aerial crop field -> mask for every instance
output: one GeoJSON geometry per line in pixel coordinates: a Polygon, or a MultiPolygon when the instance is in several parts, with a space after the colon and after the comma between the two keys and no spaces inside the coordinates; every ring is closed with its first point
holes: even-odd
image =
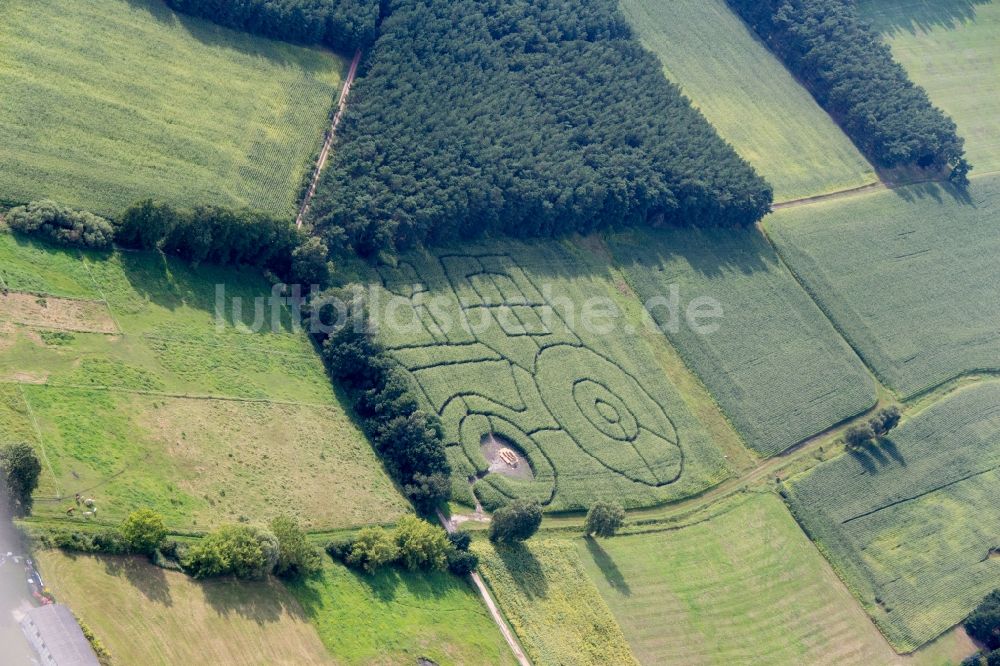
{"type": "Polygon", "coordinates": [[[748,663],[789,664],[889,664],[896,655],[856,605],[853,598],[796,524],[778,497],[769,493],[737,498],[709,518],[678,529],[597,540],[575,540],[583,566],[618,621],[637,659],[644,664],[721,664],[748,663]]]}
{"type": "Polygon", "coordinates": [[[140,198],[153,197],[177,204],[211,203],[249,206],[280,214],[292,215],[300,182],[316,149],[341,82],[344,62],[330,52],[293,46],[219,28],[209,23],[176,14],[157,0],[100,0],[69,4],[55,0],[16,0],[0,6],[0,143],[4,147],[0,183],[0,201],[24,202],[45,197],[103,214],[114,214],[140,198]]]}
{"type": "Polygon", "coordinates": [[[622,266],[632,287],[645,304],[658,297],[668,297],[672,288],[683,298],[711,298],[721,306],[723,314],[714,333],[700,333],[680,316],[675,326],[671,322],[672,312],[658,304],[650,311],[685,360],[702,379],[750,447],[764,456],[776,454],[790,446],[874,405],[875,385],[865,367],[777,257],[773,249],[756,229],[745,230],[684,228],[622,233],[610,237],[608,243],[617,262],[622,266]]]}
{"type": "Polygon", "coordinates": [[[127,252],[74,254],[0,233],[0,275],[12,293],[0,297],[0,418],[5,439],[24,439],[37,445],[45,464],[33,514],[42,520],[63,519],[70,525],[84,520],[79,510],[67,517],[77,491],[96,500],[100,512],[91,521],[116,522],[140,505],[156,508],[174,529],[204,529],[227,521],[264,522],[279,514],[300,515],[305,526],[320,530],[393,520],[409,510],[361,432],[343,410],[318,357],[303,332],[292,328],[288,309],[279,309],[275,320],[254,333],[255,299],[270,294],[270,285],[256,272],[187,264],[152,253],[127,252]],[[225,324],[220,326],[216,317],[216,285],[224,287],[225,324]],[[234,315],[232,298],[243,298],[243,308],[234,315]]]}
{"type": "Polygon", "coordinates": [[[927,90],[933,102],[947,112],[956,121],[960,135],[964,137],[968,158],[979,174],[1000,170],[1000,41],[996,38],[1000,30],[1000,2],[991,0],[862,0],[859,4],[863,14],[886,39],[895,57],[906,69],[912,80],[927,90]]]}
{"type": "Polygon", "coordinates": [[[503,609],[506,618],[516,633],[529,658],[537,664],[635,664],[635,659],[618,624],[585,572],[573,542],[565,539],[536,538],[524,544],[508,545],[494,545],[484,540],[474,542],[473,549],[480,557],[480,571],[503,609]]]}
{"type": "Polygon", "coordinates": [[[625,0],[621,6],[645,45],[661,59],[667,77],[677,83],[725,139],[774,186],[776,201],[795,199],[864,185],[876,181],[874,170],[835,123],[775,57],[726,6],[724,0],[625,0]]]}
{"type": "Polygon", "coordinates": [[[411,572],[396,568],[384,569],[372,575],[363,574],[331,562],[324,556],[324,568],[319,577],[289,584],[289,590],[298,601],[337,664],[416,664],[422,657],[438,664],[515,664],[513,655],[473,587],[465,580],[445,572],[431,573],[411,572]]]}
{"type": "Polygon", "coordinates": [[[962,620],[1000,581],[1000,559],[996,555],[1000,516],[995,494],[1000,483],[1000,383],[990,381],[957,391],[906,420],[883,441],[822,464],[785,484],[789,503],[801,524],[821,547],[893,645],[901,651],[912,651],[962,620]]]}
{"type": "Polygon", "coordinates": [[[917,185],[851,198],[777,211],[765,226],[787,263],[853,346],[884,383],[905,397],[917,394],[963,374],[1000,368],[1000,332],[996,325],[1000,312],[996,258],[1000,250],[1000,232],[995,223],[1000,206],[1000,176],[973,179],[967,196],[936,184],[917,185]]]}
{"type": "Polygon", "coordinates": [[[143,664],[158,665],[212,663],[307,665],[329,664],[331,660],[305,613],[293,596],[278,581],[256,582],[230,580],[195,581],[185,574],[156,567],[143,558],[72,556],[52,549],[36,553],[41,575],[61,603],[68,604],[111,653],[115,664],[143,664]]]}
{"type": "Polygon", "coordinates": [[[396,267],[380,266],[382,312],[381,335],[392,356],[411,375],[427,406],[442,417],[458,500],[472,503],[467,478],[473,477],[475,494],[486,507],[494,507],[514,497],[532,498],[554,509],[585,509],[597,498],[615,499],[630,507],[647,506],[690,495],[719,482],[730,474],[721,452],[727,437],[712,438],[658,362],[666,340],[643,327],[644,312],[625,284],[587,250],[566,242],[543,246],[508,242],[404,256],[396,267]],[[488,472],[489,464],[479,449],[482,436],[496,432],[527,458],[534,478],[525,480],[488,472]],[[618,316],[585,319],[588,299],[600,297],[618,316]]]}

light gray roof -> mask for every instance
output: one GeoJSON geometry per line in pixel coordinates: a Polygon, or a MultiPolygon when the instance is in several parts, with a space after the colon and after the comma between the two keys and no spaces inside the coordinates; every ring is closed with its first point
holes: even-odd
{"type": "Polygon", "coordinates": [[[73,615],[67,607],[59,604],[52,604],[31,609],[27,612],[21,624],[29,639],[41,656],[43,664],[55,666],[100,666],[96,656],[73,615]]]}

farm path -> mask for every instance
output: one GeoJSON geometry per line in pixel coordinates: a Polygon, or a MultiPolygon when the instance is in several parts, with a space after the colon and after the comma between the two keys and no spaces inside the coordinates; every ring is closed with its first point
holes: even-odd
{"type": "MultiPolygon", "coordinates": [[[[490,613],[493,620],[498,627],[520,665],[525,666],[532,666],[530,662],[510,628],[504,619],[489,589],[478,573],[474,571],[470,574],[470,578],[480,594],[490,613]]],[[[447,532],[453,533],[456,529],[454,524],[439,511],[437,513],[439,520],[447,532]]]]}
{"type": "Polygon", "coordinates": [[[304,198],[296,219],[296,228],[301,228],[305,217],[308,212],[311,201],[315,193],[323,167],[328,158],[336,132],[338,126],[344,112],[349,92],[355,78],[362,54],[358,48],[352,61],[338,101],[338,106],[317,161],[310,185],[304,198]]]}

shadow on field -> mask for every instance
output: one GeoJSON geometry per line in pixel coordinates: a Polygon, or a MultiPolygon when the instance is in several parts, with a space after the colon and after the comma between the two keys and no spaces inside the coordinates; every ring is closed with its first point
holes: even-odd
{"type": "Polygon", "coordinates": [[[932,181],[896,187],[891,190],[894,194],[908,203],[914,203],[926,199],[931,199],[938,204],[944,203],[945,196],[958,203],[965,205],[975,206],[975,202],[970,195],[968,191],[943,182],[932,181]]]}
{"type": "Polygon", "coordinates": [[[547,597],[548,591],[548,583],[544,572],[539,561],[529,548],[522,543],[516,542],[512,544],[496,544],[495,549],[518,589],[529,599],[547,597]]]}
{"type": "Polygon", "coordinates": [[[976,6],[989,4],[991,0],[937,0],[921,2],[914,2],[910,0],[878,0],[876,10],[866,14],[876,31],[891,34],[904,31],[913,34],[919,31],[928,31],[934,28],[952,29],[957,27],[962,23],[976,20],[976,6]]]}
{"type": "Polygon", "coordinates": [[[204,581],[200,584],[205,600],[218,615],[225,617],[234,614],[260,625],[279,621],[286,614],[306,622],[307,618],[299,603],[288,603],[287,595],[277,588],[281,584],[274,581],[265,582],[241,581],[230,579],[204,581]]]}
{"type": "Polygon", "coordinates": [[[601,571],[609,585],[617,592],[625,596],[631,596],[631,590],[624,577],[611,556],[607,553],[596,539],[588,536],[585,540],[588,551],[601,571]]]}
{"type": "Polygon", "coordinates": [[[194,17],[172,10],[161,0],[123,0],[133,8],[144,11],[159,23],[168,27],[181,26],[192,38],[209,47],[234,50],[246,55],[262,58],[283,66],[294,66],[310,72],[322,72],[338,66],[336,62],[330,62],[326,59],[317,58],[313,52],[299,48],[287,43],[219,26],[207,20],[194,17]]]}
{"type": "Polygon", "coordinates": [[[848,452],[862,467],[868,474],[876,474],[880,469],[894,464],[905,467],[907,463],[895,443],[890,438],[882,438],[878,442],[866,444],[859,448],[852,449],[848,452]]]}
{"type": "Polygon", "coordinates": [[[107,575],[118,577],[124,577],[133,587],[150,601],[172,607],[173,602],[165,571],[159,567],[152,565],[145,559],[141,557],[123,556],[109,556],[103,559],[107,575]]]}

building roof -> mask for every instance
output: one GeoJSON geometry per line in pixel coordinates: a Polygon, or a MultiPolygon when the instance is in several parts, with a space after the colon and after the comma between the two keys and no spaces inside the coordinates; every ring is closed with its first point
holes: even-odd
{"type": "Polygon", "coordinates": [[[88,641],[84,635],[76,619],[67,607],[59,604],[51,604],[35,608],[27,612],[21,624],[29,639],[41,656],[44,664],[50,664],[54,666],[99,666],[99,663],[88,641]]]}

